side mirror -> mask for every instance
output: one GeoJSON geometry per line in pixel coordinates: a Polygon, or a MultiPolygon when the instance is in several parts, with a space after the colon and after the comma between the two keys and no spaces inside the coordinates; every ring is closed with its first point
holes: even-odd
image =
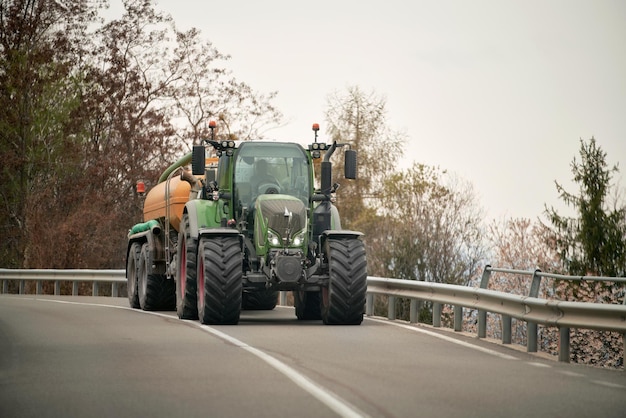
{"type": "Polygon", "coordinates": [[[192,153],[192,175],[201,175],[205,174],[205,147],[201,145],[194,145],[192,153]]]}
{"type": "Polygon", "coordinates": [[[346,179],[357,179],[357,151],[349,149],[345,151],[344,158],[345,163],[344,164],[344,175],[346,179]]]}

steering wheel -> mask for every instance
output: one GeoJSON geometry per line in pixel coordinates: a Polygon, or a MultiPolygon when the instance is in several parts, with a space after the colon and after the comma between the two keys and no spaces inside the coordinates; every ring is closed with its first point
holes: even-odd
{"type": "Polygon", "coordinates": [[[281,188],[279,184],[276,182],[269,180],[265,180],[259,184],[257,188],[258,194],[278,194],[281,192],[281,188]]]}

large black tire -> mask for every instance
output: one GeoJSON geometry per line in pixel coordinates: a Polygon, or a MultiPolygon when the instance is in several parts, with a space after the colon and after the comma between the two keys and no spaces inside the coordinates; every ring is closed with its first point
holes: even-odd
{"type": "Polygon", "coordinates": [[[198,293],[197,300],[199,319],[204,324],[235,324],[239,323],[242,301],[242,264],[243,258],[238,237],[224,236],[204,237],[199,240],[198,253],[197,284],[198,293]]]}
{"type": "Polygon", "coordinates": [[[321,291],[293,291],[295,309],[296,315],[299,320],[317,320],[321,319],[321,291]]]}
{"type": "Polygon", "coordinates": [[[175,285],[173,280],[167,280],[165,275],[152,273],[152,262],[148,245],[146,242],[142,246],[139,258],[138,277],[138,296],[141,309],[148,311],[161,310],[173,310],[175,307],[175,285]]]}
{"type": "Polygon", "coordinates": [[[278,295],[278,291],[274,290],[259,290],[261,291],[244,292],[242,296],[242,309],[247,310],[272,310],[276,307],[277,303],[278,295]]]}
{"type": "Polygon", "coordinates": [[[328,287],[322,287],[322,319],[325,324],[334,325],[359,325],[362,321],[366,302],[367,280],[367,264],[365,248],[362,240],[355,239],[327,239],[325,246],[325,252],[329,267],[329,282],[328,287]]]}
{"type": "Polygon", "coordinates": [[[128,255],[126,272],[127,276],[127,290],[130,307],[136,309],[140,308],[138,293],[138,279],[137,281],[138,274],[139,258],[141,250],[141,245],[136,242],[131,245],[128,255]]]}
{"type": "Polygon", "coordinates": [[[180,231],[178,237],[177,253],[176,284],[176,306],[177,314],[180,319],[198,319],[197,302],[197,284],[196,280],[197,272],[197,260],[198,244],[197,239],[192,238],[190,232],[188,215],[184,213],[180,225],[180,231]]]}

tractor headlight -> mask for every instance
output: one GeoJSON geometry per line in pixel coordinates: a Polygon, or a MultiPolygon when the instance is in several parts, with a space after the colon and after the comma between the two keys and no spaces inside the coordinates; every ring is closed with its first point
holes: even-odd
{"type": "Polygon", "coordinates": [[[270,246],[278,247],[281,246],[281,240],[279,236],[277,234],[270,230],[268,230],[268,241],[270,246]]]}
{"type": "Polygon", "coordinates": [[[294,235],[292,241],[292,245],[298,247],[299,247],[304,244],[305,238],[305,230],[302,230],[294,235]]]}

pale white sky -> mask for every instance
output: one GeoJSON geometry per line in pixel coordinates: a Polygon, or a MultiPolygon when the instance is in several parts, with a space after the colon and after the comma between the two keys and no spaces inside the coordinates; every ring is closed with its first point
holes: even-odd
{"type": "Polygon", "coordinates": [[[287,125],[269,132],[267,136],[280,140],[310,140],[312,122],[321,123],[320,138],[325,139],[323,116],[329,94],[354,85],[367,92],[373,91],[387,98],[388,122],[392,129],[405,131],[409,139],[403,165],[416,161],[450,170],[472,183],[489,218],[541,216],[545,204],[560,206],[553,180],[569,185],[572,192],[570,163],[579,151],[579,139],[595,137],[611,165],[619,162],[622,188],[626,186],[626,2],[619,0],[478,1],[322,0],[307,2],[294,0],[224,1],[157,0],[157,8],[171,14],[181,29],[197,26],[219,51],[232,56],[230,63],[235,77],[261,92],[279,91],[275,104],[284,114],[287,125]]]}

